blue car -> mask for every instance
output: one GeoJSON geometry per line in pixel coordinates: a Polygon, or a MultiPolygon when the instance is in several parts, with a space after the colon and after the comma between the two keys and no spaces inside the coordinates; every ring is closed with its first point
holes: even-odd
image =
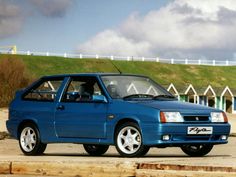
{"type": "Polygon", "coordinates": [[[132,157],[143,156],[148,153],[150,147],[156,147],[160,148],[171,147],[180,147],[184,153],[190,156],[203,156],[209,153],[216,144],[227,144],[230,131],[230,125],[224,112],[220,110],[194,104],[182,102],[178,101],[175,97],[148,77],[128,74],[88,73],[83,74],[74,74],[47,76],[41,78],[24,90],[17,91],[16,95],[9,107],[9,119],[6,124],[9,132],[14,137],[19,140],[19,144],[22,151],[25,155],[41,155],[45,150],[48,143],[74,143],[83,144],[84,148],[89,155],[98,156],[104,154],[108,149],[110,145],[114,145],[121,156],[132,157]]]}

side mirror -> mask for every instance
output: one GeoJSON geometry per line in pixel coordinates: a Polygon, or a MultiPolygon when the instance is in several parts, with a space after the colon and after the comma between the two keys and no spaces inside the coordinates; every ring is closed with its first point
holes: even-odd
{"type": "Polygon", "coordinates": [[[107,100],[105,96],[101,95],[93,95],[93,99],[92,99],[94,102],[107,103],[107,100]]]}

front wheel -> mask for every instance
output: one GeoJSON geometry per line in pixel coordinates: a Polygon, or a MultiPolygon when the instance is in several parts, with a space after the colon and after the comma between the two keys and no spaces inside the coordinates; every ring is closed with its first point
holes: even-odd
{"type": "Polygon", "coordinates": [[[199,157],[204,156],[210,152],[212,150],[213,146],[214,145],[202,144],[200,145],[185,145],[181,147],[182,151],[188,155],[194,157],[199,157]]]}
{"type": "Polygon", "coordinates": [[[121,156],[128,157],[133,157],[142,156],[146,154],[150,148],[143,145],[143,141],[142,137],[141,132],[137,124],[132,122],[127,122],[117,128],[115,135],[115,145],[117,150],[121,156]]]}
{"type": "Polygon", "coordinates": [[[19,144],[22,151],[25,155],[39,155],[43,153],[45,151],[47,144],[42,143],[41,141],[39,132],[36,126],[32,123],[25,123],[20,130],[19,144]]]}
{"type": "Polygon", "coordinates": [[[83,146],[86,152],[91,155],[94,156],[99,156],[105,154],[109,147],[108,145],[98,145],[84,144],[83,146]]]}

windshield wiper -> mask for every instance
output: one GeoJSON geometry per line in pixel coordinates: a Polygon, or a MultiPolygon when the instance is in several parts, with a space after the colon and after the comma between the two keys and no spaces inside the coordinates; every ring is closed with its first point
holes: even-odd
{"type": "Polygon", "coordinates": [[[162,98],[166,99],[164,98],[171,99],[177,99],[177,98],[171,95],[157,95],[152,98],[154,99],[164,99],[162,98]]]}
{"type": "Polygon", "coordinates": [[[131,94],[133,95],[128,95],[123,97],[123,99],[137,98],[154,98],[154,96],[149,94],[131,94]]]}

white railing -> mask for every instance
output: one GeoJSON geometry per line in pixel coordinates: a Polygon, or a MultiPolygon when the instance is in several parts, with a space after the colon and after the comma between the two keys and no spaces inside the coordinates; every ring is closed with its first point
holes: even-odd
{"type": "MultiPolygon", "coordinates": [[[[56,53],[42,52],[22,51],[17,51],[17,54],[22,55],[26,55],[45,56],[55,56],[67,58],[71,58],[90,59],[88,58],[95,59],[93,58],[100,59],[120,60],[133,61],[153,61],[163,63],[176,64],[195,65],[201,65],[220,66],[236,66],[236,60],[207,60],[195,59],[197,60],[191,59],[173,59],[175,58],[169,59],[156,57],[154,58],[146,57],[126,56],[118,56],[112,55],[108,56],[95,54],[80,54],[60,53],[56,53]]],[[[1,50],[0,49],[0,54],[13,54],[11,51],[1,50]]]]}

